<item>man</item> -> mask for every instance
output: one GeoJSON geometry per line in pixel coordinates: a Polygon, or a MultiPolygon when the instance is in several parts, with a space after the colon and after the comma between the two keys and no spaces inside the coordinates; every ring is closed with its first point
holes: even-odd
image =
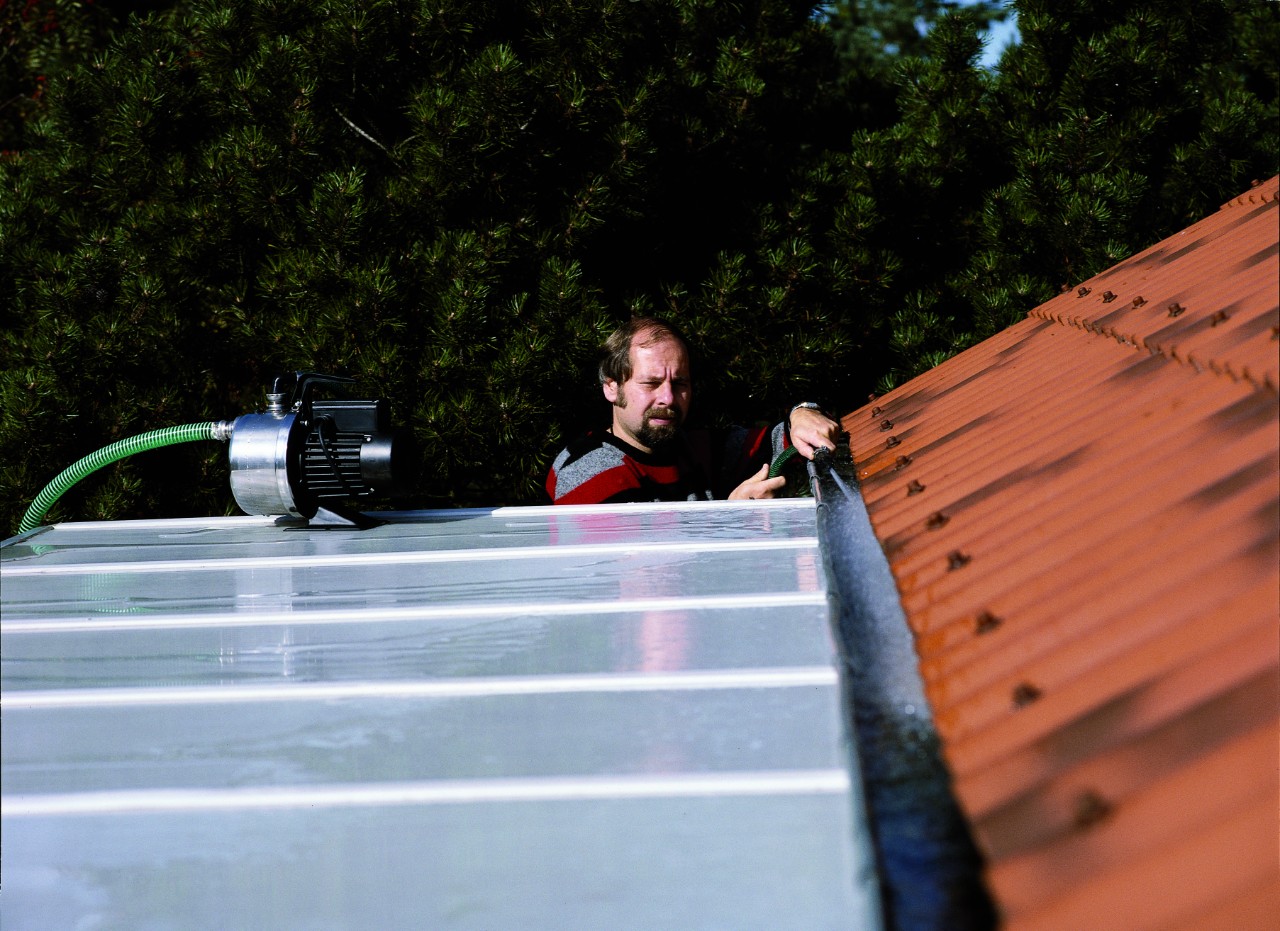
{"type": "Polygon", "coordinates": [[[706,431],[683,429],[693,395],[688,347],[674,327],[655,318],[635,318],[615,331],[605,343],[599,374],[604,396],[612,405],[612,423],[606,431],[590,432],[569,445],[555,460],[545,486],[555,504],[762,498],[775,497],[786,483],[784,477],[768,477],[770,462],[792,444],[804,458],[812,458],[816,448],[834,448],[841,427],[809,402],[795,406],[786,421],[769,430],[736,428],[717,438],[706,431]]]}

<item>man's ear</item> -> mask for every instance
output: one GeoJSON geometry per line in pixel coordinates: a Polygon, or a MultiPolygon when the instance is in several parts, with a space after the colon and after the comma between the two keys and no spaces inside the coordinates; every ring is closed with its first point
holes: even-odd
{"type": "Polygon", "coordinates": [[[611,404],[616,403],[618,390],[618,383],[612,379],[606,379],[602,384],[602,389],[605,397],[611,404]]]}

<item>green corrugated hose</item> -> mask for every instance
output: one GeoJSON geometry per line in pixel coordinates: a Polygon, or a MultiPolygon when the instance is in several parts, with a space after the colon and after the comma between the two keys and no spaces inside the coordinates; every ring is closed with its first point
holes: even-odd
{"type": "Polygon", "coordinates": [[[133,454],[180,443],[222,439],[218,432],[224,425],[217,421],[170,427],[145,433],[116,442],[81,459],[58,475],[40,492],[26,512],[17,533],[25,533],[39,526],[44,515],[61,496],[77,482],[98,469],[133,454]]]}
{"type": "Polygon", "coordinates": [[[784,466],[792,457],[798,453],[798,449],[793,446],[788,446],[772,461],[768,476],[770,478],[776,477],[781,474],[784,466]]]}

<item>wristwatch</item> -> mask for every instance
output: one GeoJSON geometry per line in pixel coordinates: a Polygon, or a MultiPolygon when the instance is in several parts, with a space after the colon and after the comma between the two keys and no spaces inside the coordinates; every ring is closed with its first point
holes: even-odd
{"type": "Polygon", "coordinates": [[[787,423],[789,427],[791,417],[797,409],[808,409],[817,411],[826,416],[822,408],[818,403],[810,401],[806,401],[797,404],[792,407],[788,413],[787,418],[787,423]]]}

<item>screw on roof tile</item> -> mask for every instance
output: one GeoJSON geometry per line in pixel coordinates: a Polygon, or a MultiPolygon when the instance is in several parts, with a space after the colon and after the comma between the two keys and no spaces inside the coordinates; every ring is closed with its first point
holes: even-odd
{"type": "Polygon", "coordinates": [[[875,392],[868,394],[868,402],[873,402],[877,400],[878,396],[875,392]]]}
{"type": "Polygon", "coordinates": [[[955,550],[948,554],[948,571],[954,571],[960,569],[968,565],[972,558],[971,556],[959,550],[955,550]]]}
{"type": "Polygon", "coordinates": [[[1076,828],[1082,830],[1090,828],[1107,819],[1113,813],[1113,806],[1095,790],[1087,789],[1076,800],[1073,813],[1073,823],[1076,828]]]}
{"type": "Polygon", "coordinates": [[[878,406],[872,408],[871,414],[872,418],[878,417],[883,413],[883,409],[878,406]]]}
{"type": "Polygon", "coordinates": [[[1003,622],[1001,618],[998,617],[989,611],[983,611],[976,617],[975,624],[976,633],[980,635],[992,632],[1001,626],[1003,622]]]}
{"type": "Polygon", "coordinates": [[[913,462],[913,458],[909,456],[903,455],[896,458],[894,466],[895,470],[900,470],[913,462]]]}
{"type": "Polygon", "coordinates": [[[1072,288],[1070,284],[1065,282],[1060,285],[1060,293],[1066,293],[1071,292],[1072,288]]]}
{"type": "Polygon", "coordinates": [[[1177,302],[1168,305],[1168,315],[1171,317],[1176,317],[1182,314],[1187,309],[1177,302]]]}
{"type": "Polygon", "coordinates": [[[880,425],[880,430],[883,432],[893,429],[894,424],[891,420],[886,419],[881,421],[880,425]]]}
{"type": "Polygon", "coordinates": [[[1135,308],[1139,308],[1147,303],[1144,297],[1139,295],[1133,299],[1131,307],[1135,308]]]}
{"type": "Polygon", "coordinates": [[[1117,295],[1108,289],[1102,296],[1103,303],[1110,303],[1117,299],[1117,295]]]}
{"type": "Polygon", "coordinates": [[[913,496],[922,493],[926,488],[917,480],[912,480],[907,487],[907,492],[908,496],[913,496]]]}
{"type": "Polygon", "coordinates": [[[892,448],[896,447],[900,444],[901,440],[896,436],[891,436],[887,438],[886,444],[886,448],[892,448]]]}
{"type": "Polygon", "coordinates": [[[1229,315],[1223,310],[1217,310],[1210,318],[1210,327],[1216,327],[1218,323],[1224,322],[1229,319],[1229,315]]]}
{"type": "Polygon", "coordinates": [[[1086,296],[1090,293],[1092,289],[1085,286],[1080,286],[1077,290],[1077,294],[1078,298],[1082,298],[1086,296]]]}
{"type": "Polygon", "coordinates": [[[940,511],[930,514],[926,521],[926,528],[930,530],[940,529],[948,523],[950,519],[947,515],[940,511]]]}
{"type": "Polygon", "coordinates": [[[1024,682],[1015,687],[1012,696],[1012,700],[1015,708],[1023,708],[1033,703],[1042,697],[1042,691],[1034,685],[1030,683],[1024,682]]]}

